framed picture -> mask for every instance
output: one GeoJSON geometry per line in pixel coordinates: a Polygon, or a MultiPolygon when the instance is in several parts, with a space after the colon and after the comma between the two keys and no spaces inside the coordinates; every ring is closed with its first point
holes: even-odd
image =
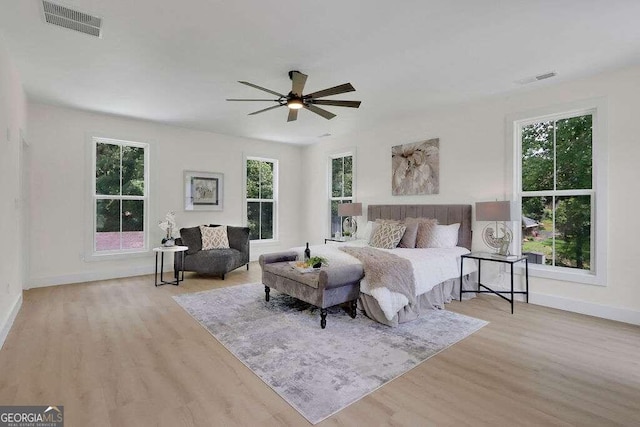
{"type": "Polygon", "coordinates": [[[433,138],[428,140],[396,146],[392,146],[392,193],[394,196],[403,195],[430,195],[439,193],[439,138],[433,138]]]}
{"type": "Polygon", "coordinates": [[[222,173],[188,171],[184,171],[185,207],[185,211],[223,211],[223,191],[224,177],[222,173]]]}

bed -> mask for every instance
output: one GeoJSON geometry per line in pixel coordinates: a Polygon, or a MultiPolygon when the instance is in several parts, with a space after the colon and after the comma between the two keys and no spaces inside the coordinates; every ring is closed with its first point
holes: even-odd
{"type": "MultiPolygon", "coordinates": [[[[431,248],[417,249],[399,248],[381,251],[392,253],[410,261],[415,278],[415,299],[410,303],[405,296],[384,288],[370,289],[366,274],[361,282],[359,304],[369,317],[381,323],[391,326],[414,320],[427,310],[444,309],[446,303],[459,296],[460,256],[470,252],[472,233],[471,227],[472,219],[472,205],[369,205],[367,220],[372,221],[379,219],[403,220],[408,217],[436,218],[441,225],[460,224],[457,246],[453,248],[431,248]]],[[[330,266],[361,263],[359,260],[341,250],[339,244],[311,246],[312,255],[322,256],[328,260],[330,266]]],[[[463,286],[464,290],[473,290],[471,277],[476,267],[471,263],[465,263],[463,286]]],[[[367,246],[367,242],[362,239],[344,243],[349,246],[367,246]]],[[[473,294],[464,293],[465,299],[473,297],[473,294]]],[[[302,248],[295,248],[301,254],[302,248]]]]}

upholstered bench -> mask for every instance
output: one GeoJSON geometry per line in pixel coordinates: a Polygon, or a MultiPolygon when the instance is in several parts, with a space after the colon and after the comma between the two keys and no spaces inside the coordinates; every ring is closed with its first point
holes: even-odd
{"type": "Polygon", "coordinates": [[[362,267],[358,265],[350,265],[334,267],[323,267],[320,271],[301,273],[291,266],[289,262],[297,260],[297,254],[292,251],[260,255],[259,261],[262,271],[262,282],[265,287],[265,299],[269,302],[270,287],[279,291],[320,308],[321,312],[321,326],[324,330],[326,324],[327,308],[336,305],[349,302],[351,310],[350,314],[352,318],[356,317],[360,282],[364,274],[362,267]]]}

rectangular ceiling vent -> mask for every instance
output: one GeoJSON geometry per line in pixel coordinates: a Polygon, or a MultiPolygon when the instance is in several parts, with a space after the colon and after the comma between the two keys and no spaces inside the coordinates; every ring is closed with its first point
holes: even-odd
{"type": "Polygon", "coordinates": [[[550,72],[531,77],[525,78],[526,79],[517,80],[516,83],[523,85],[550,78],[554,77],[558,74],[557,73],[553,71],[550,72]]]}
{"type": "Polygon", "coordinates": [[[57,4],[44,0],[42,0],[43,10],[45,22],[62,27],[100,38],[101,36],[101,29],[102,19],[98,17],[94,16],[57,4]]]}

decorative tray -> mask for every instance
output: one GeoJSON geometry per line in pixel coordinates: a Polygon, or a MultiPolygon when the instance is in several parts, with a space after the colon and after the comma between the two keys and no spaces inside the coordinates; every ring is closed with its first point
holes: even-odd
{"type": "Polygon", "coordinates": [[[304,262],[300,261],[292,261],[288,263],[290,264],[290,266],[294,268],[297,271],[301,273],[307,273],[311,272],[318,271],[321,269],[319,268],[314,268],[310,266],[308,267],[304,267],[304,262]]]}

